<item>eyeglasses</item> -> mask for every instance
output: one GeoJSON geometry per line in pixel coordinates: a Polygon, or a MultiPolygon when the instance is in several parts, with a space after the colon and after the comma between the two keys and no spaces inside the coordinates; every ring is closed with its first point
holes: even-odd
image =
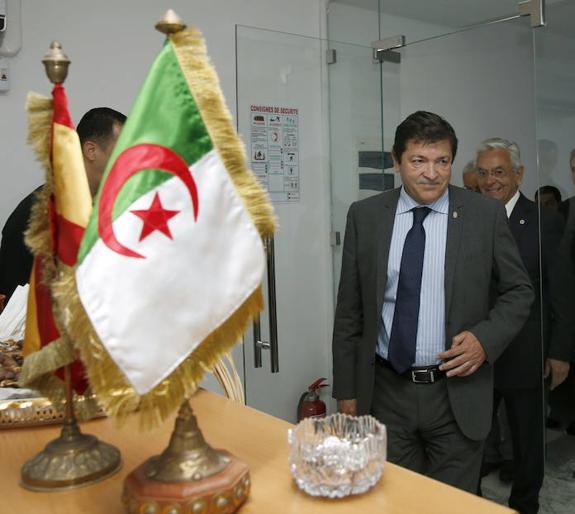
{"type": "Polygon", "coordinates": [[[481,179],[485,179],[489,176],[500,179],[509,176],[513,171],[509,172],[502,168],[498,168],[490,171],[482,169],[476,169],[477,176],[481,179]]]}

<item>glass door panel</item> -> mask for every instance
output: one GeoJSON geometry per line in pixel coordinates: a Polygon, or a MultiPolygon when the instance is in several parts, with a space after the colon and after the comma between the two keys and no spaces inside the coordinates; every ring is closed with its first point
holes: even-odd
{"type": "Polygon", "coordinates": [[[532,172],[526,172],[523,186],[531,197],[537,187],[536,168],[536,151],[532,144],[535,139],[535,119],[533,73],[533,54],[531,40],[531,29],[526,18],[481,27],[407,45],[394,51],[401,55],[400,63],[384,62],[384,106],[390,103],[396,106],[383,121],[388,134],[402,119],[416,110],[428,110],[443,115],[453,126],[459,139],[459,148],[454,164],[452,183],[462,185],[461,170],[468,161],[474,158],[477,145],[484,139],[497,136],[514,140],[519,144],[526,168],[532,172]]]}
{"type": "Polygon", "coordinates": [[[556,273],[555,282],[551,281],[542,300],[545,316],[551,308],[548,356],[559,360],[565,368],[570,363],[571,368],[565,381],[557,387],[553,387],[561,374],[547,378],[548,405],[546,415],[546,470],[542,501],[542,512],[571,512],[575,504],[575,380],[573,366],[575,358],[575,160],[575,35],[572,25],[575,14],[575,1],[547,2],[547,25],[534,31],[536,96],[537,102],[537,140],[539,183],[538,195],[541,207],[541,219],[549,220],[558,215],[564,224],[563,236],[558,245],[555,236],[545,228],[550,226],[549,222],[541,226],[542,255],[548,255],[553,267],[547,274],[556,273]]]}
{"type": "MultiPolygon", "coordinates": [[[[336,295],[341,269],[341,255],[347,212],[353,202],[395,186],[389,145],[385,148],[382,124],[381,77],[382,67],[378,60],[374,60],[372,48],[334,42],[330,42],[329,47],[336,55],[336,62],[328,66],[329,88],[329,124],[330,146],[332,236],[334,280],[334,291],[336,295]]],[[[393,107],[393,103],[383,102],[385,106],[393,107]]]]}
{"type": "MultiPolygon", "coordinates": [[[[534,60],[531,28],[528,19],[519,18],[508,21],[485,25],[435,38],[408,44],[394,51],[400,56],[399,62],[383,62],[383,109],[390,114],[384,118],[384,133],[391,134],[392,128],[408,115],[416,110],[426,110],[440,114],[452,124],[459,139],[459,149],[453,166],[452,183],[461,186],[463,169],[468,162],[475,159],[478,145],[487,138],[498,137],[517,142],[520,148],[525,171],[521,192],[531,200],[538,186],[537,168],[535,92],[533,80],[534,72],[534,60]],[[394,104],[394,109],[387,108],[388,103],[394,104]]],[[[542,338],[536,335],[526,352],[535,355],[535,363],[530,369],[530,387],[535,387],[535,401],[539,406],[528,430],[539,442],[541,451],[543,447],[543,390],[542,386],[543,352],[542,338]]],[[[487,442],[486,457],[499,461],[514,458],[504,414],[500,409],[494,423],[501,428],[499,435],[493,434],[487,442]]],[[[484,496],[504,504],[508,501],[510,487],[499,479],[496,471],[483,478],[481,487],[484,496]]],[[[538,335],[541,331],[540,301],[532,310],[530,324],[538,335]]],[[[516,338],[507,350],[521,353],[522,339],[516,338]]],[[[534,283],[541,282],[537,264],[531,277],[534,283]]],[[[538,241],[535,240],[533,260],[538,261],[538,241]]],[[[521,376],[515,385],[520,388],[525,385],[521,376]]],[[[505,387],[498,379],[499,390],[505,387]]],[[[528,451],[536,451],[535,444],[528,451]]],[[[500,366],[498,376],[502,374],[500,366]]]]}
{"type": "MultiPolygon", "coordinates": [[[[253,336],[251,332],[245,337],[243,366],[247,403],[253,407],[290,421],[295,421],[298,401],[307,386],[320,377],[331,378],[331,338],[333,318],[333,290],[332,249],[330,243],[332,202],[330,166],[334,161],[330,149],[331,138],[330,119],[335,118],[339,127],[349,127],[359,108],[350,106],[350,98],[363,96],[370,108],[379,113],[380,103],[379,86],[371,92],[369,103],[361,88],[370,77],[363,77],[364,70],[371,65],[371,49],[366,47],[338,46],[335,53],[336,64],[327,64],[327,50],[333,48],[325,41],[296,35],[238,26],[236,33],[238,125],[252,167],[268,191],[275,207],[279,226],[275,240],[275,260],[278,340],[279,344],[279,373],[271,373],[269,351],[262,351],[262,368],[255,367],[253,336]],[[347,91],[340,101],[329,105],[327,67],[354,70],[356,74],[348,74],[346,84],[341,81],[337,84],[347,91]],[[362,59],[365,64],[363,68],[358,64],[362,59]]],[[[262,339],[269,342],[268,309],[261,316],[262,339]]],[[[352,137],[342,136],[338,144],[347,148],[352,144],[352,137]]],[[[350,166],[345,172],[357,174],[357,169],[350,166]]],[[[329,403],[330,392],[326,390],[323,398],[329,403]]],[[[377,138],[380,132],[368,133],[377,138]]],[[[377,140],[372,149],[379,150],[377,140]]]]}

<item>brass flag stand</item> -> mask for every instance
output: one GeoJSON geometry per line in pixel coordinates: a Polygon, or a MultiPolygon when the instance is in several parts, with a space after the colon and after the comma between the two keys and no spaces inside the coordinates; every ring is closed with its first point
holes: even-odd
{"type": "Polygon", "coordinates": [[[121,458],[119,450],[113,446],[100,441],[94,436],[81,433],[74,412],[70,365],[65,367],[66,402],[64,421],[60,437],[48,443],[44,450],[25,463],[21,470],[21,485],[27,489],[38,491],[52,491],[75,488],[102,480],[118,471],[121,466],[121,458]]]}
{"type": "MultiPolygon", "coordinates": [[[[113,446],[98,440],[95,436],[82,434],[79,429],[76,417],[74,413],[73,393],[70,364],[65,368],[65,389],[66,393],[65,416],[60,437],[48,443],[44,450],[25,463],[21,470],[21,484],[24,488],[36,491],[55,491],[74,488],[90,484],[108,477],[120,469],[121,459],[119,450],[113,446]]],[[[66,78],[70,61],[63,52],[60,44],[53,41],[49,52],[43,60],[48,77],[53,84],[62,84],[66,78]]]]}

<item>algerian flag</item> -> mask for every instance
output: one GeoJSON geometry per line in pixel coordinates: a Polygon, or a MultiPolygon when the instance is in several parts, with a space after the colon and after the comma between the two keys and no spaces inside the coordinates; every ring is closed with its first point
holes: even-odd
{"type": "Polygon", "coordinates": [[[244,152],[221,97],[217,77],[207,61],[201,35],[193,29],[171,35],[153,65],[123,129],[104,176],[79,253],[76,274],[77,292],[93,331],[78,320],[77,339],[92,385],[109,414],[122,415],[137,408],[150,411],[149,422],[164,416],[194,390],[205,371],[240,338],[248,323],[263,308],[260,288],[265,262],[262,236],[272,235],[274,226],[273,213],[266,196],[246,166],[244,152]],[[128,400],[115,393],[129,385],[128,400]]]}

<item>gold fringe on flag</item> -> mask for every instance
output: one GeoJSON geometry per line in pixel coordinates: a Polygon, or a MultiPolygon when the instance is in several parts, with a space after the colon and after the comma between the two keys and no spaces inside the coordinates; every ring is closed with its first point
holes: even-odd
{"type": "Polygon", "coordinates": [[[179,63],[211,139],[225,166],[246,209],[249,213],[262,238],[270,237],[274,233],[276,225],[272,207],[267,195],[256,178],[248,169],[244,147],[233,126],[233,120],[222,95],[217,74],[209,60],[205,43],[200,31],[194,28],[189,28],[169,36],[179,63]]]}
{"type": "MultiPolygon", "coordinates": [[[[122,422],[132,413],[139,412],[140,429],[147,430],[153,428],[170,416],[180,405],[183,399],[190,397],[200,384],[205,372],[213,372],[228,396],[240,402],[245,402],[242,385],[232,360],[228,357],[229,371],[222,359],[242,337],[249,324],[264,307],[261,287],[257,288],[232,315],[199,344],[197,348],[165,379],[149,392],[141,396],[137,394],[105,349],[88,318],[78,294],[74,275],[64,274],[52,285],[56,300],[63,310],[62,314],[67,321],[67,327],[86,366],[90,383],[106,413],[122,422]]],[[[212,141],[230,175],[234,186],[262,239],[272,236],[276,225],[273,210],[266,193],[247,166],[244,147],[232,125],[232,118],[225,104],[216,73],[209,61],[201,33],[195,29],[188,29],[169,36],[182,70],[212,141]]],[[[169,344],[169,341],[158,341],[158,344],[169,344]]]]}
{"type": "MultiPolygon", "coordinates": [[[[49,222],[49,205],[53,189],[53,180],[50,162],[50,152],[53,115],[52,100],[36,93],[28,93],[26,107],[28,118],[28,134],[27,141],[33,148],[37,158],[45,170],[45,185],[37,194],[31,210],[29,225],[25,233],[25,241],[34,256],[43,257],[43,272],[42,281],[49,289],[53,288],[59,274],[64,273],[73,274],[73,269],[58,271],[53,257],[51,236],[49,222]]],[[[61,327],[60,318],[55,311],[54,320],[61,335],[59,339],[41,348],[24,349],[30,351],[25,357],[19,380],[19,384],[37,391],[50,400],[56,410],[63,411],[66,394],[64,382],[52,373],[58,369],[75,361],[73,346],[61,327]]],[[[99,411],[99,407],[88,392],[83,401],[77,404],[76,415],[80,420],[92,417],[99,411]]],[[[57,312],[57,305],[54,300],[54,307],[57,312]]]]}
{"type": "Polygon", "coordinates": [[[34,256],[41,256],[46,258],[44,269],[46,273],[44,279],[47,284],[55,277],[56,271],[52,255],[52,246],[49,223],[49,203],[53,190],[53,183],[50,162],[50,150],[53,112],[51,99],[32,92],[27,96],[26,108],[28,119],[28,134],[27,141],[32,147],[38,160],[44,169],[45,181],[44,187],[38,192],[32,206],[28,228],[25,233],[25,241],[34,256]]]}
{"type": "Polygon", "coordinates": [[[149,392],[141,396],[131,387],[123,374],[108,354],[92,326],[81,303],[76,287],[75,277],[71,274],[56,281],[54,285],[54,294],[59,305],[66,303],[69,313],[65,315],[69,322],[68,329],[74,336],[74,341],[86,366],[91,386],[97,396],[98,402],[107,414],[118,419],[121,424],[129,415],[137,412],[140,417],[139,421],[141,430],[150,430],[166,420],[180,405],[183,399],[189,397],[195,392],[202,380],[205,372],[215,372],[227,395],[243,403],[243,390],[240,397],[238,390],[242,389],[233,383],[236,379],[230,379],[228,372],[222,370],[221,359],[241,338],[248,324],[263,307],[261,288],[256,289],[251,295],[222,325],[212,332],[174,372],[149,392]]]}
{"type": "Polygon", "coordinates": [[[26,107],[28,122],[28,132],[27,141],[33,148],[38,161],[42,164],[47,176],[50,176],[50,143],[53,111],[52,106],[52,99],[36,93],[30,92],[27,97],[26,107]]]}

